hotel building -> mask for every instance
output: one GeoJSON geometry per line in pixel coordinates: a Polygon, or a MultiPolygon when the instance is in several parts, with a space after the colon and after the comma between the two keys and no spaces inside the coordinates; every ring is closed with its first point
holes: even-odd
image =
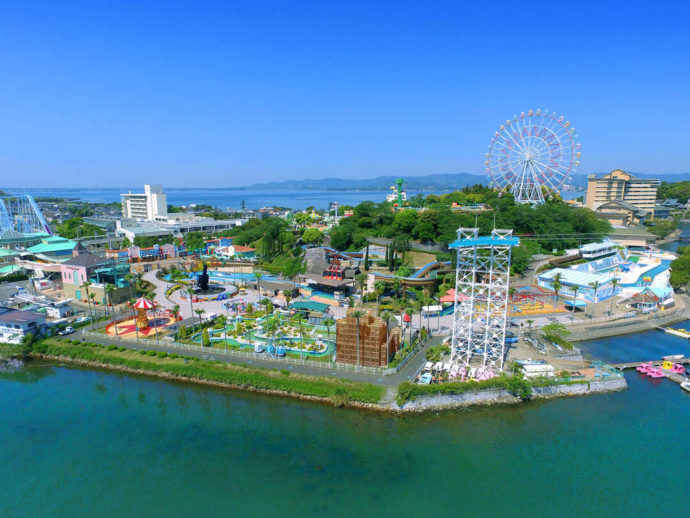
{"type": "Polygon", "coordinates": [[[595,211],[602,205],[615,200],[622,201],[641,209],[653,216],[655,208],[657,189],[660,184],[659,180],[638,178],[621,170],[615,170],[599,178],[589,174],[585,206],[595,211]]]}

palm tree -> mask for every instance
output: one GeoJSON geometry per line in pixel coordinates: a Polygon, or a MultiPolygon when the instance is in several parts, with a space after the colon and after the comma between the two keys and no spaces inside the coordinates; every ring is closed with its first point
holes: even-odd
{"type": "Polygon", "coordinates": [[[303,318],[302,313],[298,311],[296,315],[296,319],[298,323],[299,327],[300,335],[300,340],[301,340],[299,345],[300,353],[300,360],[304,359],[303,358],[303,353],[302,349],[304,345],[304,341],[303,328],[302,324],[303,322],[303,318]]]}
{"type": "Polygon", "coordinates": [[[193,302],[194,290],[192,286],[188,286],[186,290],[187,293],[189,297],[191,314],[190,315],[192,318],[192,328],[194,327],[193,320],[194,311],[193,302]]]}
{"type": "Polygon", "coordinates": [[[574,299],[572,313],[574,314],[576,304],[577,300],[577,294],[579,290],[579,286],[575,285],[571,287],[574,295],[574,299]]]}
{"type": "Polygon", "coordinates": [[[88,309],[90,314],[92,313],[91,309],[89,288],[92,284],[89,280],[85,281],[84,282],[81,286],[85,290],[88,309]]]}
{"type": "Polygon", "coordinates": [[[125,274],[124,279],[127,281],[129,289],[130,300],[134,299],[133,298],[132,285],[132,281],[133,281],[135,277],[134,276],[130,271],[129,273],[125,274]]]}
{"type": "Polygon", "coordinates": [[[133,273],[133,276],[135,280],[135,286],[138,288],[141,283],[143,279],[143,273],[138,271],[133,273]]]}
{"type": "Polygon", "coordinates": [[[593,296],[592,311],[591,316],[594,317],[594,308],[596,303],[596,299],[597,291],[599,287],[599,283],[598,281],[594,281],[588,284],[593,288],[593,296]]]}
{"type": "Polygon", "coordinates": [[[89,293],[88,297],[90,300],[93,307],[93,311],[92,326],[93,328],[94,323],[94,319],[95,321],[97,315],[95,305],[95,300],[96,294],[92,292],[90,293],[89,293]]]}
{"type": "Polygon", "coordinates": [[[290,293],[286,293],[284,296],[286,301],[286,309],[288,309],[289,311],[290,302],[292,298],[292,296],[290,293]]]}
{"type": "Polygon", "coordinates": [[[366,283],[367,279],[367,275],[365,274],[360,274],[356,275],[356,281],[359,286],[360,293],[363,298],[364,292],[364,287],[366,283]]]}
{"type": "Polygon", "coordinates": [[[263,276],[263,274],[259,272],[255,272],[254,274],[257,280],[258,294],[260,298],[261,296],[261,282],[260,284],[261,279],[263,276]]]}
{"type": "Polygon", "coordinates": [[[112,294],[115,290],[115,286],[109,283],[106,283],[104,287],[104,291],[106,296],[105,298],[106,314],[108,313],[108,308],[113,306],[112,305],[112,294]]]}
{"type": "Polygon", "coordinates": [[[610,308],[609,313],[609,317],[612,312],[613,308],[613,302],[615,297],[616,287],[619,282],[619,280],[618,279],[614,277],[611,282],[612,286],[612,292],[610,308]]]}
{"type": "Polygon", "coordinates": [[[379,280],[374,282],[374,287],[376,295],[378,301],[385,290],[385,284],[383,281],[379,280]]]}
{"type": "Polygon", "coordinates": [[[330,330],[331,326],[333,326],[335,322],[332,318],[327,318],[322,321],[322,324],[326,326],[327,328],[327,336],[330,341],[330,330]]]}
{"type": "Polygon", "coordinates": [[[351,314],[356,318],[357,324],[357,340],[356,361],[356,365],[360,365],[360,319],[364,312],[360,310],[356,310],[351,314]]]}
{"type": "Polygon", "coordinates": [[[202,327],[202,316],[205,312],[206,311],[202,308],[198,309],[195,309],[194,312],[198,315],[199,319],[200,330],[202,327]]]}
{"type": "Polygon", "coordinates": [[[386,311],[381,317],[386,324],[386,364],[387,366],[390,358],[390,349],[389,351],[390,344],[390,340],[389,327],[391,319],[393,318],[389,311],[386,311]]]}
{"type": "MultiPolygon", "coordinates": [[[[104,288],[107,296],[108,306],[112,306],[112,294],[116,289],[113,284],[107,283],[104,288]]],[[[111,314],[111,320],[114,324],[115,332],[116,336],[118,336],[117,323],[115,320],[115,311],[114,307],[112,307],[111,314]]]]}

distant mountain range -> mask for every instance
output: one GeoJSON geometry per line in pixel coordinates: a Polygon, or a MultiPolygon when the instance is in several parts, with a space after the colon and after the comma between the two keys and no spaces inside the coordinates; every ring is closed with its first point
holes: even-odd
{"type": "MultiPolygon", "coordinates": [[[[404,182],[404,189],[411,191],[450,191],[460,189],[468,185],[487,184],[489,180],[488,176],[469,173],[449,173],[421,176],[398,176],[390,175],[364,179],[329,178],[317,179],[291,180],[261,183],[239,188],[243,190],[287,190],[364,191],[387,190],[396,183],[397,178],[402,178],[404,182]]],[[[670,182],[686,181],[690,180],[690,173],[658,174],[633,173],[632,174],[641,178],[657,178],[663,181],[670,182]]],[[[586,188],[588,173],[578,173],[571,176],[571,183],[576,187],[586,188]]],[[[606,173],[595,173],[599,176],[606,173]]]]}
{"type": "Polygon", "coordinates": [[[255,184],[242,188],[246,190],[327,190],[339,191],[348,190],[387,190],[396,183],[397,178],[402,178],[404,182],[404,189],[412,191],[448,191],[462,188],[467,185],[482,184],[488,183],[487,176],[467,173],[456,173],[454,174],[435,174],[424,176],[379,176],[374,178],[360,179],[330,178],[280,181],[255,184]]]}

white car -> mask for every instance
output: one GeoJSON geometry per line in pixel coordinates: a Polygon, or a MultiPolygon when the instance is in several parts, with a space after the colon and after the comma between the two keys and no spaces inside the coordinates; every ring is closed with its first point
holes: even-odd
{"type": "Polygon", "coordinates": [[[71,326],[66,326],[65,329],[62,330],[58,332],[58,335],[63,336],[70,334],[75,332],[75,329],[71,326]]]}

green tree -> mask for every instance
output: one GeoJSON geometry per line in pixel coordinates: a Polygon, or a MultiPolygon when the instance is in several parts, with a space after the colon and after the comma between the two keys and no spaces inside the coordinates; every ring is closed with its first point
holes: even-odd
{"type": "Polygon", "coordinates": [[[366,284],[367,280],[367,274],[356,274],[355,279],[359,288],[360,293],[363,297],[364,293],[364,288],[366,284]]]}
{"type": "Polygon", "coordinates": [[[365,271],[369,271],[370,266],[369,259],[369,243],[367,243],[366,251],[365,252],[364,265],[364,269],[365,271]]]}
{"type": "Polygon", "coordinates": [[[323,243],[324,237],[323,233],[319,229],[313,228],[307,228],[302,235],[303,241],[307,244],[314,244],[318,245],[323,243]]]}
{"type": "Polygon", "coordinates": [[[204,328],[202,331],[202,345],[206,347],[210,347],[211,343],[210,337],[208,329],[204,328]]]}
{"type": "Polygon", "coordinates": [[[393,229],[398,235],[403,234],[410,235],[417,222],[417,211],[408,209],[409,210],[402,210],[396,213],[393,224],[393,229]]]}
{"type": "Polygon", "coordinates": [[[193,311],[197,314],[197,315],[199,319],[199,323],[200,327],[201,328],[203,324],[202,316],[205,312],[205,309],[201,308],[198,308],[193,311]]]}
{"type": "Polygon", "coordinates": [[[327,336],[330,341],[330,331],[331,327],[335,324],[335,321],[331,318],[327,318],[322,321],[322,325],[324,325],[327,329],[327,336]]]}

